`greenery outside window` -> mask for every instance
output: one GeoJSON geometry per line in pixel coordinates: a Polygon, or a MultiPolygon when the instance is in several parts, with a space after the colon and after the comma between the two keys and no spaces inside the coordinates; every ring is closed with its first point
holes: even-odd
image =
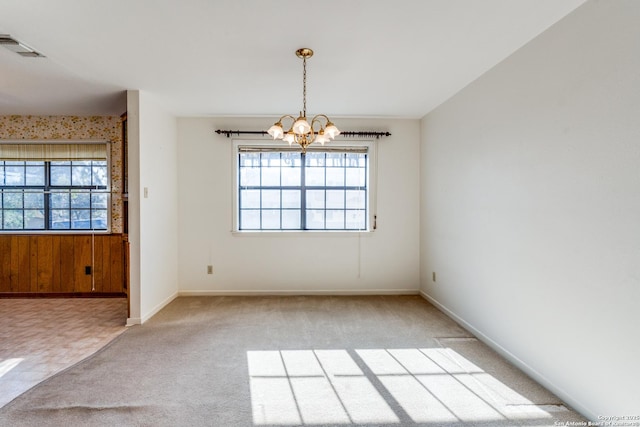
{"type": "MultiPolygon", "coordinates": [[[[12,151],[11,146],[0,144],[0,231],[5,232],[32,231],[68,231],[91,230],[108,231],[110,214],[110,185],[109,164],[106,153],[106,144],[102,143],[103,148],[97,148],[98,154],[88,152],[72,145],[71,155],[64,145],[46,144],[48,153],[43,155],[40,149],[36,155],[23,152],[17,154],[12,151]],[[72,157],[74,160],[60,160],[59,157],[72,157]],[[27,158],[28,160],[16,160],[15,157],[27,158]]],[[[96,147],[91,147],[89,151],[96,151],[96,147]]],[[[26,150],[34,151],[32,146],[26,150]]]]}

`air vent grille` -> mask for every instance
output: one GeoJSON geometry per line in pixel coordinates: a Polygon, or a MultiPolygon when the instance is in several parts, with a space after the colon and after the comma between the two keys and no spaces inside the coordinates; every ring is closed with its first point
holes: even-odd
{"type": "Polygon", "coordinates": [[[8,35],[0,35],[0,44],[6,48],[24,57],[45,57],[41,54],[23,43],[16,40],[8,35]]]}

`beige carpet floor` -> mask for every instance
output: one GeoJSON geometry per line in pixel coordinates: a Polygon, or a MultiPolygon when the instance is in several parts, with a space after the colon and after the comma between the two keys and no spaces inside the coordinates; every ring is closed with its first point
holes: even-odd
{"type": "Polygon", "coordinates": [[[176,299],[146,324],[131,328],[98,353],[38,385],[0,409],[0,426],[345,426],[553,426],[584,419],[421,298],[410,296],[388,296],[380,297],[184,297],[176,299]]]}

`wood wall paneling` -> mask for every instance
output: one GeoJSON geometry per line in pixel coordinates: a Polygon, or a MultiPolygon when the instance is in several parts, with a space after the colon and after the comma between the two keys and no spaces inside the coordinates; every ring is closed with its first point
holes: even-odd
{"type": "Polygon", "coordinates": [[[41,294],[75,294],[106,293],[116,294],[126,292],[125,275],[127,261],[123,258],[127,255],[126,246],[126,236],[119,235],[37,235],[0,235],[0,293],[41,294]],[[91,274],[86,274],[86,267],[91,267],[91,274]]]}
{"type": "Polygon", "coordinates": [[[11,238],[0,238],[0,292],[11,292],[11,238]]]}

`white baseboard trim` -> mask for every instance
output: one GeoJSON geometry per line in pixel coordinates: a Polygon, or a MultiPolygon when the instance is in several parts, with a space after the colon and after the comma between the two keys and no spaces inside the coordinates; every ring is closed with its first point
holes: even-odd
{"type": "Polygon", "coordinates": [[[141,323],[141,319],[139,318],[127,318],[126,325],[124,326],[130,327],[128,326],[140,325],[141,323]]]}
{"type": "Polygon", "coordinates": [[[141,318],[141,320],[140,324],[143,324],[156,314],[162,309],[180,295],[176,292],[157,305],[148,313],[144,314],[141,318]]]}
{"type": "Polygon", "coordinates": [[[342,296],[375,295],[419,295],[420,291],[416,289],[383,289],[379,290],[182,290],[178,291],[178,296],[303,296],[307,295],[328,296],[342,296]]]}
{"type": "Polygon", "coordinates": [[[569,405],[575,410],[590,420],[594,422],[598,421],[597,415],[573,398],[561,388],[557,386],[550,380],[489,337],[432,297],[421,290],[419,293],[422,297],[434,305],[441,311],[479,339],[511,363],[520,369],[528,375],[534,380],[549,390],[569,405]]]}

